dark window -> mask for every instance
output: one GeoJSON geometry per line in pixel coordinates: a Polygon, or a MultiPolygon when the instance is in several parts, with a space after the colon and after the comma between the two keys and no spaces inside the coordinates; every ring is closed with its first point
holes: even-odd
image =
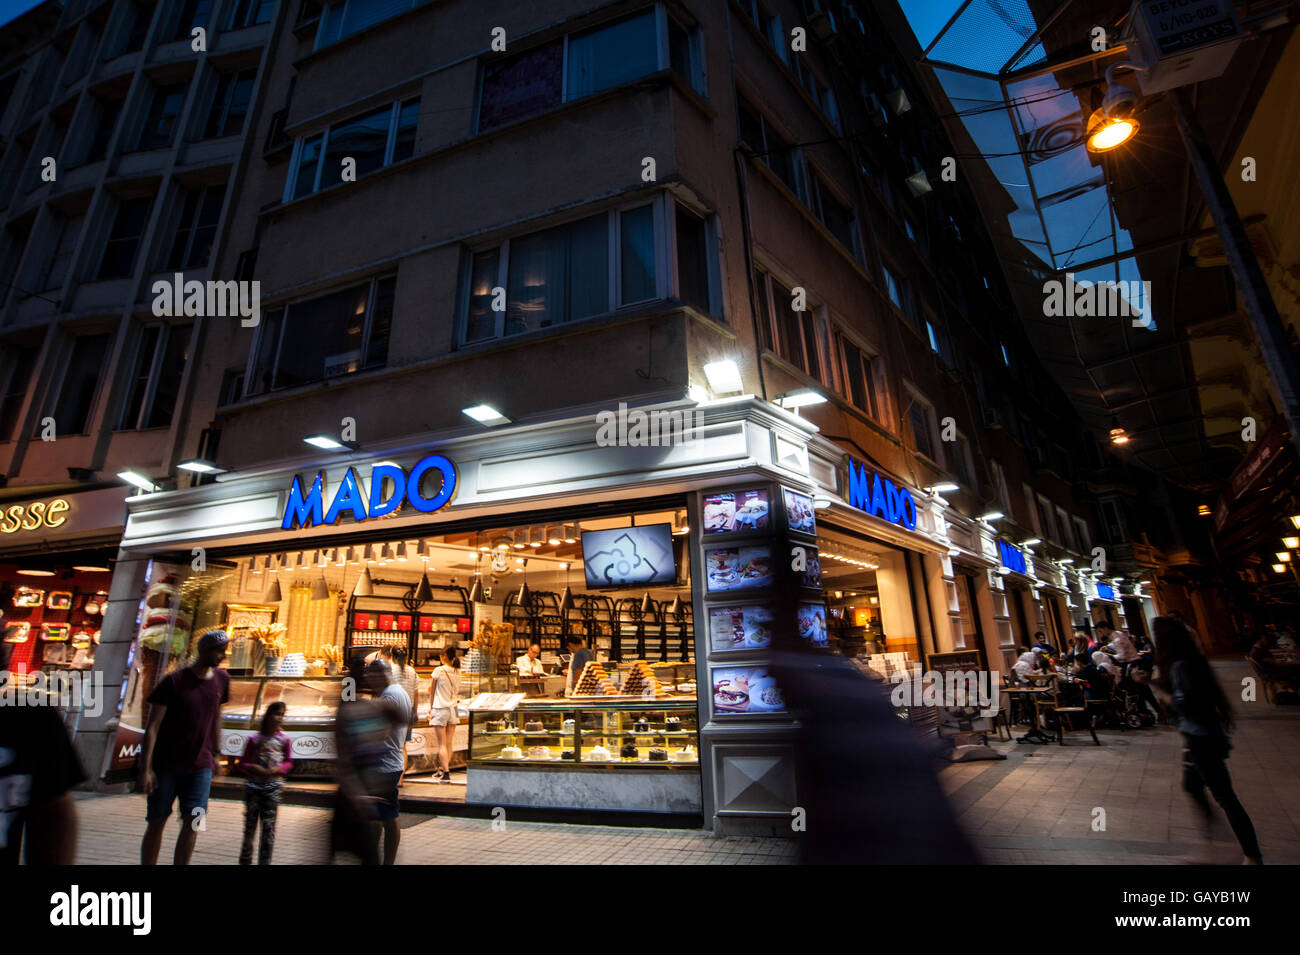
{"type": "Polygon", "coordinates": [[[553,108],[561,103],[563,68],[563,42],[557,41],[485,67],[479,113],[479,130],[487,130],[553,108]]]}
{"type": "Polygon", "coordinates": [[[710,301],[710,276],[707,222],[679,204],[675,206],[676,220],[676,238],[679,293],[682,300],[707,313],[711,312],[710,301]]]}
{"type": "Polygon", "coordinates": [[[777,351],[786,360],[797,367],[805,368],[803,323],[803,313],[796,311],[793,306],[793,292],[772,279],[772,298],[775,311],[777,351]]]}
{"type": "Polygon", "coordinates": [[[253,392],[291,387],[385,365],[396,281],[390,277],[369,282],[303,302],[269,313],[263,322],[254,367],[253,392]]]}
{"type": "Polygon", "coordinates": [[[154,9],[152,5],[146,5],[135,2],[126,4],[129,11],[130,24],[121,46],[117,51],[115,55],[119,56],[142,49],[149,29],[154,9]]]}
{"type": "Polygon", "coordinates": [[[120,201],[98,275],[99,280],[125,278],[131,275],[139,245],[147,225],[152,200],[146,197],[120,201]]]}
{"type": "Polygon", "coordinates": [[[234,6],[229,28],[233,30],[269,22],[273,17],[276,4],[274,0],[239,0],[234,6]]]}
{"type": "Polygon", "coordinates": [[[471,266],[468,315],[465,338],[466,344],[494,338],[496,334],[496,314],[492,309],[493,290],[497,285],[499,273],[500,252],[496,249],[474,254],[471,266]]]}
{"type": "Polygon", "coordinates": [[[935,456],[934,438],[930,424],[930,409],[913,398],[909,411],[909,419],[917,452],[935,461],[939,460],[935,456]]]}
{"type": "Polygon", "coordinates": [[[134,429],[138,427],[138,421],[148,392],[159,343],[163,331],[162,326],[154,325],[142,329],[127,393],[118,427],[122,429],[134,429]]]}
{"type": "Polygon", "coordinates": [[[872,357],[841,336],[839,337],[841,354],[845,372],[846,396],[853,405],[874,418],[878,416],[878,404],[876,400],[873,361],[872,357]]]}
{"type": "Polygon", "coordinates": [[[653,206],[647,205],[620,213],[621,304],[626,305],[656,298],[655,254],[654,245],[654,215],[653,206]]]}
{"type": "Polygon", "coordinates": [[[325,8],[316,44],[317,50],[393,17],[426,0],[338,0],[325,8]]]}
{"type": "Polygon", "coordinates": [[[173,270],[204,267],[209,261],[212,246],[219,223],[227,185],[223,185],[197,190],[186,190],[180,217],[168,259],[167,268],[173,270]]]}
{"type": "Polygon", "coordinates": [[[505,335],[513,335],[573,321],[607,311],[609,306],[608,223],[606,215],[597,215],[510,241],[505,335]]]}
{"type": "Polygon", "coordinates": [[[375,171],[388,163],[407,158],[413,154],[419,111],[420,99],[413,99],[397,107],[389,106],[333,126],[327,132],[304,140],[300,149],[296,169],[291,175],[293,184],[290,198],[294,199],[343,182],[343,159],[355,160],[355,171],[358,178],[375,171]]]}
{"type": "Polygon", "coordinates": [[[653,10],[619,22],[569,37],[566,98],[570,100],[615,86],[656,71],[658,67],[655,15],[653,10]]]}
{"type": "Polygon", "coordinates": [[[856,255],[855,230],[855,218],[852,208],[841,203],[824,183],[814,175],[811,179],[816,205],[815,212],[826,227],[849,252],[856,255]]]}
{"type": "Polygon", "coordinates": [[[50,260],[42,287],[46,290],[60,289],[66,279],[76,245],[81,233],[85,216],[59,217],[59,235],[55,250],[50,260]]]}
{"type": "Polygon", "coordinates": [[[754,284],[756,303],[756,309],[758,313],[762,347],[769,351],[775,351],[775,343],[772,337],[771,328],[772,319],[767,284],[767,276],[761,272],[754,272],[754,284]]]}
{"type": "Polygon", "coordinates": [[[15,70],[0,78],[0,117],[2,119],[15,89],[20,74],[20,70],[15,70]]]}
{"type": "Polygon", "coordinates": [[[64,436],[85,433],[112,337],[109,333],[78,337],[75,341],[67,365],[53,414],[57,435],[64,436]]]}
{"type": "Polygon", "coordinates": [[[397,123],[394,136],[392,162],[399,162],[414,155],[417,129],[420,109],[420,99],[415,99],[403,103],[399,109],[397,123]]]}
{"type": "Polygon", "coordinates": [[[236,402],[243,396],[245,373],[244,369],[227,369],[223,374],[219,392],[218,406],[223,406],[236,402]]]}
{"type": "Polygon", "coordinates": [[[704,92],[704,83],[697,50],[696,34],[682,26],[670,16],[668,22],[669,55],[670,67],[676,73],[689,85],[700,92],[704,92]]]}
{"type": "Polygon", "coordinates": [[[191,40],[192,32],[195,28],[202,28],[206,29],[214,0],[185,0],[182,10],[172,37],[173,40],[191,40]]]}
{"type": "Polygon", "coordinates": [[[186,88],[185,84],[176,84],[163,87],[156,86],[136,148],[142,150],[162,148],[172,145],[178,117],[184,101],[186,88]]]}
{"type": "Polygon", "coordinates": [[[324,139],[321,134],[304,141],[300,153],[296,178],[291,198],[296,199],[314,192],[316,188],[316,181],[319,170],[321,149],[324,139]]]}
{"type": "Polygon", "coordinates": [[[741,97],[739,110],[741,138],[758,154],[757,158],[770,168],[792,192],[802,200],[804,195],[802,184],[801,164],[797,148],[776,133],[761,114],[741,97]]]}
{"type": "Polygon", "coordinates": [[[17,346],[5,344],[0,352],[6,356],[0,363],[0,383],[4,384],[0,394],[0,442],[7,442],[12,439],[36,362],[39,350],[36,346],[17,346]]]}
{"type": "Polygon", "coordinates": [[[242,132],[250,103],[257,71],[251,69],[232,74],[221,74],[216,87],[202,138],[209,139],[237,135],[242,132]]]}
{"type": "Polygon", "coordinates": [[[122,109],[123,101],[118,99],[109,101],[97,101],[95,109],[95,126],[86,160],[87,163],[100,161],[106,158],[108,147],[122,109]]]}

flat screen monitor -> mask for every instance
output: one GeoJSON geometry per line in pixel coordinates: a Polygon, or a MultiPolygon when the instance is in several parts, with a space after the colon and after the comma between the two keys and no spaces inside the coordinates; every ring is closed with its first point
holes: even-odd
{"type": "Polygon", "coordinates": [[[604,589],[674,584],[677,576],[671,523],[587,531],[581,533],[587,589],[604,589]]]}

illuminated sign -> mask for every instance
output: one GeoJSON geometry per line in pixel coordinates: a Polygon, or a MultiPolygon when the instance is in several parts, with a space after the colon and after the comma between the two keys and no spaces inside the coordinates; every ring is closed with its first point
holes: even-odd
{"type": "Polygon", "coordinates": [[[455,466],[443,455],[429,455],[416,463],[409,473],[394,465],[380,464],[371,469],[368,498],[363,491],[355,470],[348,468],[327,509],[324,504],[326,496],[323,472],[318,472],[309,490],[304,492],[300,476],[295,476],[289,491],[282,521],[282,529],[305,528],[323,524],[334,525],[347,512],[356,523],[397,512],[405,501],[418,511],[432,513],[447,505],[454,495],[457,484],[455,466]],[[441,485],[431,497],[424,494],[422,486],[428,476],[435,472],[441,476],[441,485]]]}
{"type": "Polygon", "coordinates": [[[999,540],[998,544],[1000,557],[1002,565],[1015,572],[1023,575],[1027,574],[1027,566],[1023,552],[1018,548],[1004,541],[999,540]]]}
{"type": "Polygon", "coordinates": [[[39,501],[24,504],[17,504],[4,508],[0,508],[0,532],[7,535],[16,533],[20,530],[33,531],[42,527],[56,528],[67,522],[66,514],[71,507],[66,499],[55,499],[47,502],[39,501]]]}
{"type": "Polygon", "coordinates": [[[850,459],[848,463],[848,501],[851,506],[872,515],[877,516],[910,530],[915,530],[917,522],[917,512],[915,502],[909,489],[897,487],[889,480],[850,459]]]}
{"type": "Polygon", "coordinates": [[[1097,595],[1103,599],[1110,600],[1115,600],[1115,593],[1113,588],[1109,585],[1101,583],[1096,583],[1097,595]]]}

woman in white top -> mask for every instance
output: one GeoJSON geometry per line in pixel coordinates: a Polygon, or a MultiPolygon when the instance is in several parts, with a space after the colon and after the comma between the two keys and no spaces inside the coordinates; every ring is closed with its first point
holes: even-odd
{"type": "Polygon", "coordinates": [[[448,646],[441,651],[442,664],[433,671],[431,682],[431,697],[430,722],[438,747],[439,768],[434,775],[434,782],[444,783],[450,782],[449,766],[454,743],[455,728],[458,723],[456,705],[459,698],[460,684],[459,663],[456,647],[448,646]]]}

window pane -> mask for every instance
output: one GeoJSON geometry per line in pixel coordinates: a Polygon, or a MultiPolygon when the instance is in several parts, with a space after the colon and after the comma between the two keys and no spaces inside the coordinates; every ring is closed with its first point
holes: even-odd
{"type": "Polygon", "coordinates": [[[275,376],[275,388],[284,388],[356,371],[362,364],[362,341],[370,282],[341,291],[289,306],[283,346],[275,376]]]}
{"type": "Polygon", "coordinates": [[[76,216],[62,220],[58,244],[49,265],[43,287],[46,290],[61,288],[66,278],[77,242],[80,236],[84,220],[84,216],[76,216]]]}
{"type": "Polygon", "coordinates": [[[146,227],[152,200],[147,197],[122,201],[117,211],[98,277],[102,280],[129,277],[132,271],[140,240],[146,227]]]}
{"type": "Polygon", "coordinates": [[[204,191],[202,203],[199,210],[197,223],[188,255],[184,263],[183,268],[199,268],[205,266],[208,262],[219,222],[220,214],[226,191],[226,185],[210,187],[204,191]]]}
{"type": "Polygon", "coordinates": [[[806,359],[805,369],[809,375],[815,378],[821,378],[820,372],[819,351],[816,340],[816,320],[812,312],[806,311],[799,314],[803,333],[804,352],[806,359]]]}
{"type": "Polygon", "coordinates": [[[294,199],[304,196],[314,191],[316,174],[319,163],[322,140],[320,135],[304,142],[301,152],[297,176],[292,195],[294,199]]]}
{"type": "Polygon", "coordinates": [[[152,405],[144,427],[149,428],[164,427],[170,424],[174,413],[180,389],[180,385],[187,361],[192,326],[187,324],[172,327],[168,330],[166,346],[158,372],[158,378],[152,405]]]}
{"type": "Polygon", "coordinates": [[[739,102],[739,120],[741,140],[758,153],[764,152],[764,129],[763,122],[760,116],[749,103],[742,98],[739,102]]]}
{"type": "Polygon", "coordinates": [[[622,305],[653,299],[656,295],[655,280],[653,207],[649,205],[620,213],[621,253],[622,305]]]}
{"type": "Polygon", "coordinates": [[[479,117],[479,130],[487,130],[558,106],[561,99],[563,67],[563,43],[557,41],[487,67],[484,74],[479,117]]]}
{"type": "Polygon", "coordinates": [[[676,208],[676,235],[678,272],[680,295],[683,300],[705,312],[710,312],[710,279],[707,242],[707,226],[705,220],[679,205],[676,208]]]}
{"type": "Polygon", "coordinates": [[[383,167],[391,117],[391,108],[386,108],[331,128],[324,163],[321,187],[325,188],[342,181],[342,161],[346,156],[355,159],[357,178],[383,167]]]}
{"type": "Polygon", "coordinates": [[[499,249],[474,255],[471,270],[468,315],[465,336],[466,344],[493,338],[496,333],[496,313],[491,309],[492,289],[497,285],[499,269],[499,249]]]}
{"type": "MultiPolygon", "coordinates": [[[[4,387],[4,393],[0,397],[0,442],[11,441],[36,361],[38,349],[31,346],[12,346],[6,343],[4,347],[4,352],[10,356],[8,380],[4,387]]],[[[5,369],[0,368],[0,374],[5,369]]]]}
{"type": "Polygon", "coordinates": [[[184,202],[176,233],[167,262],[167,268],[175,270],[184,268],[193,232],[199,198],[199,190],[186,190],[184,202]]]}
{"type": "Polygon", "coordinates": [[[400,108],[393,154],[393,163],[409,158],[414,154],[417,128],[420,108],[420,99],[415,99],[402,104],[400,108]]]}
{"type": "Polygon", "coordinates": [[[779,352],[783,358],[800,368],[804,367],[803,341],[801,315],[793,309],[792,292],[773,280],[772,291],[776,311],[779,339],[779,352]]]}
{"type": "Polygon", "coordinates": [[[871,409],[867,397],[867,389],[863,371],[863,356],[859,349],[845,341],[842,346],[848,390],[848,396],[852,404],[859,409],[870,413],[871,409]]]}
{"type": "Polygon", "coordinates": [[[185,96],[185,84],[180,84],[155,89],[137,148],[141,150],[161,148],[171,145],[177,121],[185,96]]]}
{"type": "Polygon", "coordinates": [[[260,336],[258,340],[257,356],[252,371],[252,381],[249,386],[249,394],[257,394],[269,391],[274,387],[274,362],[279,340],[283,318],[283,308],[278,308],[266,313],[260,326],[260,336]]]}
{"type": "Polygon", "coordinates": [[[192,30],[197,27],[206,28],[213,0],[188,0],[177,23],[177,28],[173,36],[173,40],[190,39],[192,30]]]}
{"type": "Polygon", "coordinates": [[[340,36],[345,37],[351,35],[399,14],[412,6],[412,0],[348,0],[343,17],[340,36]]]}
{"type": "Polygon", "coordinates": [[[914,400],[910,408],[909,415],[917,451],[922,454],[934,460],[933,437],[929,428],[928,415],[928,409],[914,400]]]}
{"type": "Polygon", "coordinates": [[[137,428],[140,415],[148,388],[149,378],[153,363],[161,330],[160,326],[155,325],[146,327],[142,330],[133,366],[128,390],[119,423],[119,429],[128,430],[137,428]]]}
{"type": "Polygon", "coordinates": [[[510,241],[506,333],[512,335],[578,319],[608,310],[608,229],[606,216],[598,215],[581,221],[510,241]]]}
{"type": "Polygon", "coordinates": [[[668,17],[669,53],[671,68],[689,85],[702,92],[702,83],[697,69],[691,34],[674,19],[668,17]]]}
{"type": "Polygon", "coordinates": [[[234,74],[226,74],[220,78],[204,133],[206,139],[236,135],[242,132],[252,95],[255,74],[252,70],[234,74]]]}
{"type": "Polygon", "coordinates": [[[58,435],[79,435],[85,432],[111,338],[110,333],[78,337],[72,350],[53,415],[58,435]]]}
{"type": "Polygon", "coordinates": [[[95,129],[89,152],[86,158],[86,162],[95,162],[104,159],[121,110],[122,104],[121,99],[107,102],[99,102],[96,106],[96,120],[95,129]]]}
{"type": "Polygon", "coordinates": [[[758,316],[763,348],[769,351],[775,351],[775,344],[772,337],[772,320],[768,297],[767,276],[761,272],[756,272],[754,277],[756,305],[758,316]]]}
{"type": "Polygon", "coordinates": [[[766,158],[769,167],[796,196],[803,197],[798,166],[797,153],[793,146],[771,133],[770,128],[768,132],[769,153],[766,158]]]}
{"type": "Polygon", "coordinates": [[[377,282],[368,343],[364,368],[383,367],[386,363],[395,293],[395,278],[391,277],[377,282]]]}
{"type": "Polygon", "coordinates": [[[850,208],[840,203],[829,190],[822,185],[819,190],[822,221],[842,245],[851,252],[855,251],[853,236],[853,214],[850,208]]]}
{"type": "Polygon", "coordinates": [[[573,99],[609,88],[656,71],[658,66],[655,14],[651,11],[618,23],[569,38],[566,99],[573,99]]]}

